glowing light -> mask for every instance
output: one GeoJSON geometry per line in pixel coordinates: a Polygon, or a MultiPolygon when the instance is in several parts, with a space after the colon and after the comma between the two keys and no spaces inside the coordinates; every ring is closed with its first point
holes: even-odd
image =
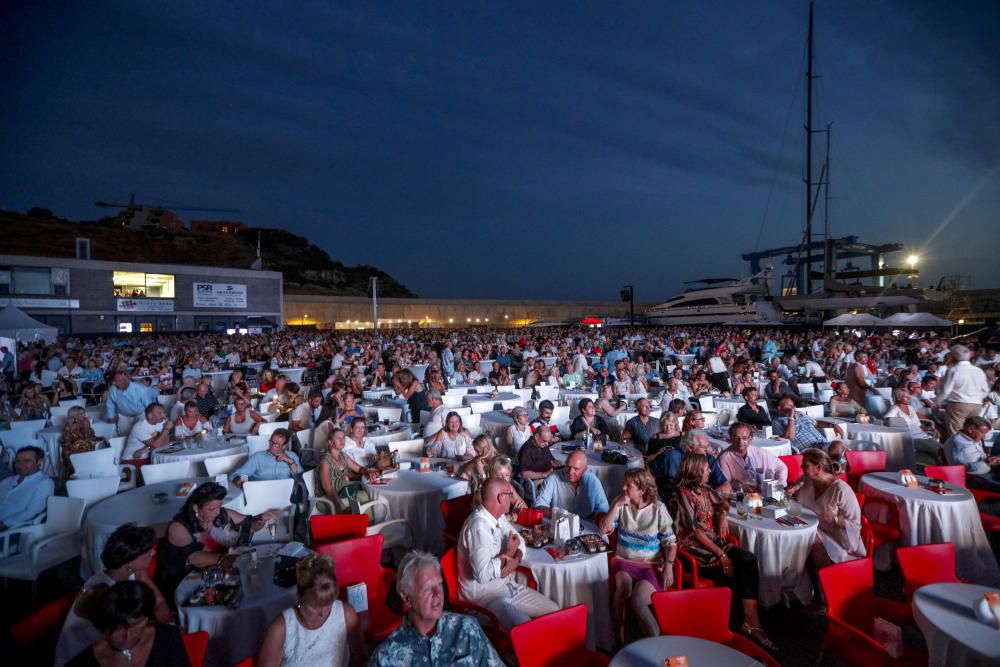
{"type": "Polygon", "coordinates": [[[907,257],[907,261],[910,267],[912,268],[917,264],[920,259],[918,255],[912,254],[907,257]]]}

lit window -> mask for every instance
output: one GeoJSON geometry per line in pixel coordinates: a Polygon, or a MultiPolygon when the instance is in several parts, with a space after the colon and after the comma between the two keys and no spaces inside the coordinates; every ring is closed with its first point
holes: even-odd
{"type": "Polygon", "coordinates": [[[174,298],[174,276],[169,274],[159,274],[136,272],[115,271],[113,275],[114,293],[115,297],[140,298],[174,298]]]}
{"type": "Polygon", "coordinates": [[[153,332],[153,324],[150,322],[141,322],[139,326],[139,331],[142,333],[149,333],[153,332]]]}
{"type": "Polygon", "coordinates": [[[118,325],[118,333],[132,333],[133,329],[132,323],[128,322],[119,322],[118,325]]]}

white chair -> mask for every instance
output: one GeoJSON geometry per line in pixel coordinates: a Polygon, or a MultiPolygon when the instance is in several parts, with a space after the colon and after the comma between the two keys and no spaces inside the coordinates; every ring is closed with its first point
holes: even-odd
{"type": "Polygon", "coordinates": [[[258,425],[258,435],[268,437],[275,431],[282,428],[288,429],[288,422],[269,422],[267,423],[262,423],[258,425]]]}
{"type": "Polygon", "coordinates": [[[705,428],[713,428],[719,425],[721,422],[719,413],[702,413],[705,418],[705,428]]]}
{"type": "Polygon", "coordinates": [[[80,554],[80,543],[81,523],[86,504],[84,499],[49,496],[46,505],[46,518],[43,523],[9,530],[0,533],[0,577],[32,581],[32,603],[35,598],[37,581],[43,572],[80,554]],[[18,538],[18,553],[9,555],[9,546],[14,535],[18,538]]]}
{"type": "Polygon", "coordinates": [[[475,401],[470,406],[472,415],[480,415],[484,413],[493,411],[494,407],[494,401],[475,401]]]}
{"type": "Polygon", "coordinates": [[[491,393],[495,390],[493,385],[479,385],[474,388],[474,393],[479,394],[484,394],[491,393]]]}
{"type": "Polygon", "coordinates": [[[708,396],[704,396],[697,398],[699,405],[700,409],[703,413],[710,412],[715,412],[714,397],[710,395],[708,396]]]}
{"type": "Polygon", "coordinates": [[[450,411],[452,411],[461,416],[471,415],[473,412],[471,407],[465,406],[457,407],[450,411]]]}
{"type": "Polygon", "coordinates": [[[555,406],[550,420],[554,423],[569,422],[570,414],[570,406],[555,406]]]}
{"type": "Polygon", "coordinates": [[[824,416],[824,405],[811,405],[801,408],[796,408],[796,412],[803,413],[817,420],[822,420],[824,416]]]}
{"type": "Polygon", "coordinates": [[[463,426],[472,432],[475,437],[481,430],[481,414],[473,414],[462,417],[463,426]]]}
{"type": "Polygon", "coordinates": [[[386,406],[381,406],[377,408],[378,420],[384,423],[387,419],[391,423],[396,423],[400,421],[402,414],[402,407],[386,406]]]}
{"type": "Polygon", "coordinates": [[[67,414],[64,413],[60,414],[52,414],[50,417],[51,427],[61,429],[64,425],[68,418],[67,414]]]}
{"type": "Polygon", "coordinates": [[[516,399],[511,399],[500,402],[503,410],[508,411],[514,409],[512,408],[523,406],[524,400],[520,398],[516,399]]]}
{"type": "Polygon", "coordinates": [[[113,496],[117,493],[121,478],[114,476],[96,477],[84,479],[71,479],[66,481],[67,493],[70,498],[76,498],[84,501],[85,507],[89,507],[103,499],[113,496]]]}
{"type": "MultiPolygon", "coordinates": [[[[116,437],[115,431],[116,425],[111,423],[100,421],[102,422],[93,422],[92,425],[95,435],[109,440],[114,437],[116,437]]],[[[127,437],[127,433],[123,434],[118,434],[118,437],[127,437]]]]}
{"type": "Polygon", "coordinates": [[[113,476],[117,471],[115,452],[111,447],[87,452],[70,454],[70,460],[74,469],[73,479],[82,479],[113,476]]]}
{"type": "Polygon", "coordinates": [[[555,402],[558,400],[559,388],[543,385],[535,386],[535,390],[538,392],[539,400],[549,400],[555,402]]]}
{"type": "Polygon", "coordinates": [[[157,402],[164,407],[168,415],[176,402],[176,395],[172,394],[160,394],[157,398],[157,402]]]}
{"type": "Polygon", "coordinates": [[[74,398],[76,399],[62,400],[60,402],[60,406],[66,406],[67,408],[76,406],[86,408],[86,398],[74,398]]]}
{"type": "Polygon", "coordinates": [[[115,459],[117,460],[121,458],[127,439],[125,436],[116,436],[108,439],[109,447],[115,451],[115,459]]]}
{"type": "MultiPolygon", "coordinates": [[[[307,516],[311,516],[314,514],[336,514],[336,508],[333,502],[328,498],[322,495],[317,495],[315,487],[316,485],[316,473],[309,471],[301,476],[306,487],[308,494],[307,500],[309,508],[307,516]]],[[[290,526],[289,530],[294,531],[294,526],[290,526]]]]}
{"type": "Polygon", "coordinates": [[[275,535],[271,536],[266,527],[255,533],[251,542],[258,543],[280,541],[288,541],[292,533],[294,512],[291,497],[295,482],[291,477],[287,479],[275,480],[248,481],[243,484],[245,504],[241,512],[250,515],[260,514],[272,509],[282,510],[284,517],[274,519],[276,528],[275,535]]]}
{"type": "Polygon", "coordinates": [[[241,466],[248,458],[250,454],[241,453],[210,458],[203,460],[208,476],[213,478],[221,474],[229,474],[241,466]]]}
{"type": "Polygon", "coordinates": [[[827,404],[830,400],[834,393],[832,389],[818,389],[816,400],[822,404],[827,404]]]}
{"type": "Polygon", "coordinates": [[[313,428],[308,428],[297,431],[293,435],[298,443],[300,448],[313,448],[313,428]]]}
{"type": "Polygon", "coordinates": [[[51,407],[49,411],[50,420],[53,420],[53,424],[56,416],[62,416],[64,419],[68,413],[69,409],[75,406],[68,405],[65,401],[59,405],[51,407]]]}
{"type": "Polygon", "coordinates": [[[269,435],[246,435],[249,455],[268,450],[269,445],[269,435]]]}
{"type": "Polygon", "coordinates": [[[35,420],[15,421],[9,422],[11,432],[30,432],[33,436],[45,428],[47,423],[45,419],[39,419],[35,420]]]}
{"type": "Polygon", "coordinates": [[[807,381],[803,381],[798,384],[798,389],[799,395],[803,398],[811,399],[815,398],[816,394],[814,384],[807,381]]]}
{"type": "Polygon", "coordinates": [[[514,393],[518,395],[521,400],[523,404],[532,399],[532,389],[524,389],[516,388],[511,390],[513,394],[514,393]]]}
{"type": "Polygon", "coordinates": [[[442,396],[442,404],[448,407],[461,407],[463,403],[463,398],[466,394],[463,392],[462,394],[452,393],[449,392],[442,396]]]}
{"type": "Polygon", "coordinates": [[[401,455],[424,456],[425,443],[423,438],[415,438],[417,439],[402,440],[392,443],[391,450],[397,450],[401,455]]]}
{"type": "Polygon", "coordinates": [[[143,466],[141,470],[144,483],[147,486],[158,483],[179,480],[187,481],[195,476],[193,471],[191,462],[187,460],[158,464],[151,464],[143,466]]]}
{"type": "Polygon", "coordinates": [[[347,498],[352,514],[369,514],[369,525],[366,531],[366,535],[382,534],[384,539],[383,544],[383,552],[390,549],[395,562],[396,557],[412,547],[412,530],[407,520],[403,518],[392,519],[389,502],[382,498],[378,498],[366,503],[360,503],[354,498],[347,498]]]}
{"type": "Polygon", "coordinates": [[[421,410],[419,417],[419,425],[421,428],[425,426],[429,423],[431,416],[431,411],[421,410]]]}
{"type": "Polygon", "coordinates": [[[497,385],[497,391],[502,393],[505,392],[513,392],[516,387],[512,383],[508,385],[497,385]]]}

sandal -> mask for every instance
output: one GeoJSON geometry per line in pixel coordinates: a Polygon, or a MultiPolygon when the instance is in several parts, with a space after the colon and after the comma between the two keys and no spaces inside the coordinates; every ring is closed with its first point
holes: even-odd
{"type": "Polygon", "coordinates": [[[762,628],[749,626],[745,621],[741,627],[741,632],[757,643],[762,647],[769,651],[775,652],[779,652],[779,647],[771,641],[762,628]]]}

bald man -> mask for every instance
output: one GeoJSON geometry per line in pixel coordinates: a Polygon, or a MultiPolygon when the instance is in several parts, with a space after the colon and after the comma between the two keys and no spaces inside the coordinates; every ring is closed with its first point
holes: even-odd
{"type": "Polygon", "coordinates": [[[566,459],[565,466],[546,477],[536,496],[534,507],[540,510],[545,516],[550,517],[553,507],[564,509],[590,521],[598,513],[606,513],[610,507],[604,490],[596,475],[587,470],[587,457],[584,451],[578,450],[571,453],[566,459]]]}

